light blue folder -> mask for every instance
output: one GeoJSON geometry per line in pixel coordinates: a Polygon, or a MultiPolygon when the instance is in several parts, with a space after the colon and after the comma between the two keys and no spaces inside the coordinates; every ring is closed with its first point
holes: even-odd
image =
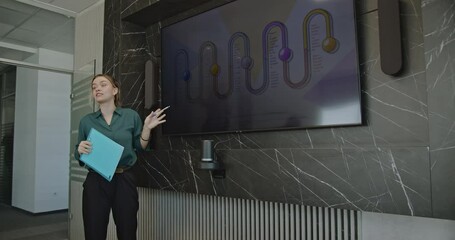
{"type": "Polygon", "coordinates": [[[124,149],[124,147],[120,145],[98,131],[96,129],[92,128],[89,133],[87,140],[91,142],[92,146],[92,151],[88,154],[82,154],[79,159],[82,161],[89,167],[98,173],[109,181],[111,181],[116,169],[124,149]]]}

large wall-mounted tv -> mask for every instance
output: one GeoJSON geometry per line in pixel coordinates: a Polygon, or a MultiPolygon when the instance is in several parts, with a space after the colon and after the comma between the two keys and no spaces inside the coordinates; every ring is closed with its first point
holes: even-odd
{"type": "Polygon", "coordinates": [[[162,106],[172,106],[167,112],[167,122],[163,126],[163,134],[174,135],[252,131],[357,125],[361,124],[361,92],[359,80],[354,0],[323,1],[311,0],[238,0],[164,27],[161,30],[162,57],[161,68],[161,86],[162,106]]]}

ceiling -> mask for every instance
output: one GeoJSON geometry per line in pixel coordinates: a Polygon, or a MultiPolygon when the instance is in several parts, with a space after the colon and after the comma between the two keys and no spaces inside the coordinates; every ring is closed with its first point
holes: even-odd
{"type": "MultiPolygon", "coordinates": [[[[17,61],[22,61],[34,54],[40,48],[44,48],[61,52],[74,54],[74,18],[85,9],[103,0],[0,0],[0,58],[4,58],[17,61]]],[[[0,63],[0,70],[4,67],[0,63]]]]}

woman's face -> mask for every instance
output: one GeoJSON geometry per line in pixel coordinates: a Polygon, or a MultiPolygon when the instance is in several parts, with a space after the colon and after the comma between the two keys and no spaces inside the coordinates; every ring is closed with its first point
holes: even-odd
{"type": "Polygon", "coordinates": [[[92,94],[95,100],[100,104],[112,101],[112,103],[114,103],[114,99],[116,94],[118,93],[118,89],[115,87],[113,85],[108,79],[103,76],[99,76],[92,81],[92,94]]]}

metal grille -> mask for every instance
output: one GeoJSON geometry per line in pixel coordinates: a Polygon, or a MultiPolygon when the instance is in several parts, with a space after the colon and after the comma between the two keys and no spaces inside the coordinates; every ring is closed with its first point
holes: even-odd
{"type": "MultiPolygon", "coordinates": [[[[360,213],[356,211],[289,204],[203,195],[197,194],[180,193],[140,188],[140,207],[138,215],[138,239],[157,240],[296,240],[356,240],[360,239],[359,229],[360,213]]],[[[109,228],[108,239],[116,239],[115,228],[111,219],[109,228]]]]}

